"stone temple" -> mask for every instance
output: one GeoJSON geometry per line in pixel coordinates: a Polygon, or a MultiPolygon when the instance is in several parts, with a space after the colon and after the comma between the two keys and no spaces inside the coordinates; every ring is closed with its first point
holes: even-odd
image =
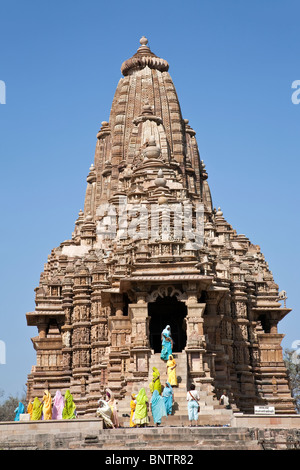
{"type": "Polygon", "coordinates": [[[275,406],[276,414],[296,413],[283,360],[281,342],[284,336],[277,331],[278,322],[291,310],[281,305],[278,287],[259,246],[252,244],[245,235],[238,234],[226,220],[221,210],[213,207],[205,164],[200,158],[195,132],[183,117],[175,88],[169,72],[169,64],[150,50],[147,39],[142,37],[138,51],[121,65],[122,77],[117,85],[108,122],[102,122],[97,137],[94,162],[89,169],[84,207],[79,213],[71,238],[52,250],[35,291],[36,310],[27,314],[27,325],[37,327],[38,335],[32,339],[36,355],[36,363],[28,376],[27,398],[41,397],[46,387],[54,395],[56,391],[70,389],[76,403],[79,417],[95,416],[98,400],[108,386],[118,398],[120,410],[128,413],[131,393],[148,384],[155,364],[164,375],[166,367],[160,356],[162,330],[170,324],[174,343],[173,350],[181,380],[179,384],[177,413],[187,414],[180,399],[192,381],[200,391],[206,414],[213,413],[219,407],[218,397],[227,389],[234,410],[243,413],[253,413],[255,405],[275,406]]]}

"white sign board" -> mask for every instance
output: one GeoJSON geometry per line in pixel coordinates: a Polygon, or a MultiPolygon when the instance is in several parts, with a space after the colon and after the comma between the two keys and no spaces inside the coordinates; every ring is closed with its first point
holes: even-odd
{"type": "Polygon", "coordinates": [[[30,421],[30,414],[24,413],[25,414],[20,414],[20,421],[30,421]]]}
{"type": "Polygon", "coordinates": [[[274,415],[275,413],[275,407],[269,406],[255,406],[254,409],[254,413],[257,415],[274,415]]]}

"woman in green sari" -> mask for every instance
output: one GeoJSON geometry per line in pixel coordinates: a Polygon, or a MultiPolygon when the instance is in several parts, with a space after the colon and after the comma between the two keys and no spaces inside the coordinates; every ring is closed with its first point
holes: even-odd
{"type": "Polygon", "coordinates": [[[69,390],[67,390],[64,397],[65,402],[62,414],[62,418],[65,419],[73,419],[77,417],[76,414],[76,406],[73,400],[73,397],[69,390]]]}
{"type": "Polygon", "coordinates": [[[40,401],[38,397],[35,397],[32,408],[31,420],[40,420],[42,415],[42,411],[43,403],[40,401]]]}
{"type": "Polygon", "coordinates": [[[145,425],[149,423],[148,410],[148,398],[146,394],[145,388],[142,388],[136,397],[135,419],[135,424],[140,427],[143,426],[147,426],[145,425]]]}
{"type": "Polygon", "coordinates": [[[152,381],[149,385],[150,391],[152,395],[154,391],[157,390],[160,396],[162,390],[161,385],[160,378],[160,374],[157,368],[155,367],[154,366],[152,370],[153,372],[153,376],[152,381]]]}

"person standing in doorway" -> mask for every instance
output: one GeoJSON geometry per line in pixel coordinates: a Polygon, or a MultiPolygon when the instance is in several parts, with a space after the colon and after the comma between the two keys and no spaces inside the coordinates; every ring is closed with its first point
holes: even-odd
{"type": "Polygon", "coordinates": [[[168,360],[170,355],[172,355],[173,341],[171,337],[171,330],[170,325],[167,325],[165,329],[162,331],[161,338],[162,342],[161,359],[165,360],[166,361],[168,360]]]}

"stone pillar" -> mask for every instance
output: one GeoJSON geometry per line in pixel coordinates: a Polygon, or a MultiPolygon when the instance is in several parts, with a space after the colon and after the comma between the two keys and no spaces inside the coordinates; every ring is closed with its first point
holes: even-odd
{"type": "Polygon", "coordinates": [[[62,337],[62,363],[64,372],[71,377],[72,373],[72,347],[71,342],[72,332],[73,328],[71,323],[71,319],[73,307],[73,291],[72,287],[73,283],[72,280],[67,278],[65,282],[62,287],[62,295],[63,299],[62,301],[62,305],[65,315],[65,320],[63,325],[61,329],[62,337]]]}
{"type": "Polygon", "coordinates": [[[73,301],[73,313],[72,324],[73,328],[72,341],[72,351],[73,373],[71,388],[71,393],[73,394],[79,415],[83,415],[86,408],[87,398],[87,382],[90,372],[90,325],[90,275],[88,270],[83,266],[78,266],[75,272],[73,290],[74,294],[73,301]]]}
{"type": "Polygon", "coordinates": [[[222,328],[221,321],[223,316],[219,314],[218,307],[221,300],[227,292],[227,288],[215,289],[212,288],[206,291],[207,294],[204,323],[205,341],[206,341],[205,348],[206,349],[204,357],[207,365],[205,370],[207,385],[207,391],[212,393],[214,385],[214,391],[218,390],[221,386],[222,390],[228,376],[227,360],[225,347],[221,341],[221,334],[222,328]]]}
{"type": "Polygon", "coordinates": [[[248,299],[247,295],[246,282],[239,280],[234,280],[232,288],[232,299],[234,303],[234,315],[233,324],[235,331],[235,336],[233,345],[234,351],[235,374],[237,378],[235,394],[235,398],[239,408],[246,412],[251,413],[253,412],[256,399],[255,386],[252,366],[250,358],[250,322],[248,316],[248,308],[247,303],[248,299]]]}
{"type": "Polygon", "coordinates": [[[40,341],[41,339],[45,339],[46,337],[47,322],[45,321],[40,321],[38,324],[38,329],[39,337],[40,341]]]}
{"type": "Polygon", "coordinates": [[[95,412],[98,406],[98,401],[104,391],[106,383],[108,360],[108,354],[105,354],[106,349],[109,345],[108,336],[108,317],[110,310],[110,306],[103,306],[102,293],[103,289],[107,288],[108,284],[106,276],[107,274],[107,269],[104,263],[99,263],[92,269],[91,296],[91,372],[89,380],[89,394],[88,398],[89,406],[88,414],[95,417],[95,412]]]}
{"type": "Polygon", "coordinates": [[[117,398],[121,398],[126,392],[125,386],[126,382],[125,372],[130,361],[131,329],[130,317],[122,315],[124,306],[123,295],[117,293],[111,295],[111,302],[114,315],[111,315],[108,319],[108,329],[110,333],[110,348],[108,368],[108,385],[115,394],[117,398]]]}
{"type": "Polygon", "coordinates": [[[149,364],[149,358],[151,354],[149,339],[149,325],[150,319],[148,316],[148,304],[145,300],[145,298],[139,298],[137,304],[129,304],[129,314],[132,326],[131,341],[132,372],[135,380],[142,380],[148,376],[149,364]]]}
{"type": "Polygon", "coordinates": [[[202,383],[205,377],[203,357],[205,350],[205,340],[203,328],[203,315],[206,304],[197,302],[197,297],[188,293],[188,300],[186,301],[187,309],[186,325],[187,341],[186,348],[188,367],[188,373],[191,381],[193,381],[196,385],[202,383]]]}

